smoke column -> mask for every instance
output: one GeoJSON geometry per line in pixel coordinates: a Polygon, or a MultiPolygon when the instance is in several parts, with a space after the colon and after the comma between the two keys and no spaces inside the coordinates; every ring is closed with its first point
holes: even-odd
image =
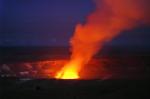
{"type": "Polygon", "coordinates": [[[57,78],[67,78],[67,77],[63,75],[75,75],[75,73],[77,73],[75,77],[73,78],[78,78],[79,73],[81,69],[84,65],[88,63],[88,62],[97,52],[101,50],[102,46],[107,42],[111,41],[114,37],[118,36],[122,31],[129,30],[138,26],[142,24],[148,24],[149,14],[148,16],[149,10],[149,6],[145,4],[149,4],[149,0],[94,0],[96,7],[95,11],[94,11],[88,16],[85,24],[77,24],[74,34],[70,41],[72,54],[69,63],[63,67],[57,76],[57,78]]]}

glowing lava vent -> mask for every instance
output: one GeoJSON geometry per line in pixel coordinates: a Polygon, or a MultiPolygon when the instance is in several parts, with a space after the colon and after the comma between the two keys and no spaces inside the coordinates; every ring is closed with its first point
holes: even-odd
{"type": "Polygon", "coordinates": [[[55,78],[58,79],[79,79],[80,78],[79,73],[78,62],[73,62],[75,61],[71,62],[70,62],[63,67],[56,75],[55,78]]]}

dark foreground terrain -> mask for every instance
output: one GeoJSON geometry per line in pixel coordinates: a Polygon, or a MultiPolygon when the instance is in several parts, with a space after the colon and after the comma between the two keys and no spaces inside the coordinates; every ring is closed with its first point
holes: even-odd
{"type": "Polygon", "coordinates": [[[1,84],[0,83],[1,92],[0,90],[1,96],[0,94],[0,99],[149,99],[150,97],[149,85],[150,83],[148,80],[68,80],[42,79],[29,79],[9,78],[1,78],[0,82],[1,84]]]}
{"type": "Polygon", "coordinates": [[[59,66],[64,60],[69,59],[70,54],[68,49],[64,48],[36,48],[38,47],[32,48],[13,48],[5,47],[0,49],[0,99],[150,99],[150,63],[149,58],[150,60],[150,55],[149,51],[136,50],[118,49],[104,50],[104,53],[98,54],[95,58],[97,59],[84,68],[83,75],[90,74],[91,78],[93,78],[96,80],[63,80],[47,79],[47,74],[43,74],[48,72],[44,72],[52,67],[57,67],[60,68],[59,66]]]}

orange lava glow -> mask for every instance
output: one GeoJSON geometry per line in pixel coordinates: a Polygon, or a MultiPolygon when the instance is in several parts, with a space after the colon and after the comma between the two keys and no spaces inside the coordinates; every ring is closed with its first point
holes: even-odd
{"type": "Polygon", "coordinates": [[[78,73],[70,68],[66,69],[64,71],[60,71],[57,75],[56,78],[59,79],[79,79],[79,77],[78,73]]]}
{"type": "Polygon", "coordinates": [[[74,62],[70,62],[63,67],[56,75],[55,78],[58,79],[79,79],[80,78],[79,73],[79,67],[78,62],[72,61],[74,62]]]}

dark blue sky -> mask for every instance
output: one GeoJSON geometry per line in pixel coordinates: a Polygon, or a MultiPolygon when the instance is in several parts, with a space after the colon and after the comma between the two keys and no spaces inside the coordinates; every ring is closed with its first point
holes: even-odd
{"type": "MultiPolygon", "coordinates": [[[[94,10],[94,5],[92,1],[93,0],[0,0],[0,45],[3,46],[56,46],[65,46],[69,45],[69,40],[73,33],[76,24],[80,22],[84,22],[87,15],[94,10]]],[[[115,39],[109,44],[120,45],[131,45],[146,46],[150,46],[149,41],[150,43],[150,31],[149,27],[145,27],[143,26],[130,31],[127,31],[122,34],[115,39]]]]}

